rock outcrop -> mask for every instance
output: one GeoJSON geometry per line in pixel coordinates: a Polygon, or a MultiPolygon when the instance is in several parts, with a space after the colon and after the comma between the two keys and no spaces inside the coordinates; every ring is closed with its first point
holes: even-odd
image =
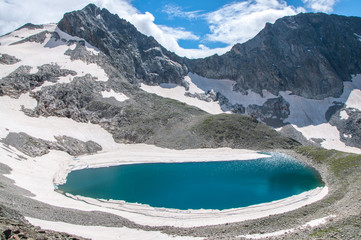
{"type": "Polygon", "coordinates": [[[330,124],[337,127],[337,128],[340,133],[340,140],[348,146],[356,147],[357,148],[361,148],[361,112],[359,109],[343,107],[334,113],[330,118],[330,124]]]}
{"type": "Polygon", "coordinates": [[[48,141],[41,139],[32,137],[25,133],[21,132],[20,133],[10,132],[7,137],[0,140],[6,145],[11,146],[30,157],[36,157],[41,156],[47,154],[51,150],[57,150],[66,152],[72,156],[76,156],[86,154],[92,154],[102,150],[101,146],[93,141],[84,142],[74,138],[66,136],[55,136],[56,142],[48,141]]]}
{"type": "Polygon", "coordinates": [[[14,64],[18,62],[20,62],[20,60],[13,56],[6,54],[0,54],[0,64],[10,65],[14,64]]]}
{"type": "Polygon", "coordinates": [[[69,75],[76,75],[76,72],[70,70],[62,69],[57,65],[50,64],[46,64],[39,67],[37,73],[30,73],[32,67],[28,66],[21,66],[14,71],[6,77],[0,79],[0,96],[7,95],[12,97],[17,98],[22,94],[42,85],[46,81],[55,83],[59,77],[63,77],[69,75]]]}
{"type": "Polygon", "coordinates": [[[259,119],[263,122],[273,127],[280,127],[284,125],[283,120],[285,120],[290,114],[290,104],[286,101],[284,99],[281,95],[280,97],[271,99],[268,99],[262,106],[256,105],[251,105],[247,107],[247,111],[249,115],[255,118],[259,119]]]}

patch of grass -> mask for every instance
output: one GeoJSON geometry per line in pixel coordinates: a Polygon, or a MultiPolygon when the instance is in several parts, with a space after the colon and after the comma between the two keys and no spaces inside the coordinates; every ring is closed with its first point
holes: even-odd
{"type": "Polygon", "coordinates": [[[192,131],[203,137],[212,141],[220,146],[225,143],[231,147],[244,147],[254,149],[291,148],[298,145],[295,141],[281,136],[278,132],[266,125],[250,117],[234,114],[222,114],[218,115],[213,115],[201,120],[192,127],[192,131]]]}
{"type": "Polygon", "coordinates": [[[295,148],[296,152],[297,152],[302,154],[312,159],[317,163],[323,164],[327,164],[329,168],[336,176],[340,176],[351,172],[361,167],[361,155],[349,153],[342,152],[334,150],[328,150],[321,148],[306,146],[295,148]]]}
{"type": "Polygon", "coordinates": [[[328,227],[330,228],[322,229],[318,230],[309,235],[313,237],[319,238],[324,236],[327,235],[334,233],[337,233],[338,231],[339,230],[335,227],[328,227]]]}

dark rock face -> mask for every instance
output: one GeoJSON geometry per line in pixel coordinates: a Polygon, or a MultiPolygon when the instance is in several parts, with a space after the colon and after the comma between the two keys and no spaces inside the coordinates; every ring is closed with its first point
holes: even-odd
{"type": "Polygon", "coordinates": [[[18,133],[10,132],[7,137],[1,140],[4,144],[12,146],[27,155],[33,157],[41,156],[47,154],[51,150],[58,150],[66,152],[73,156],[76,156],[86,154],[92,154],[102,150],[102,147],[98,144],[92,141],[84,142],[74,138],[66,136],[58,136],[54,138],[58,141],[57,142],[53,142],[40,139],[32,137],[27,134],[22,132],[18,133]]]}
{"type": "Polygon", "coordinates": [[[63,151],[69,153],[70,155],[75,156],[86,154],[92,154],[102,150],[102,148],[100,145],[93,141],[89,141],[85,142],[71,137],[65,136],[57,136],[54,138],[58,141],[56,142],[52,142],[50,146],[51,146],[51,150],[52,149],[63,151]]]}
{"type": "Polygon", "coordinates": [[[59,77],[70,75],[76,75],[76,72],[71,70],[61,69],[58,65],[46,64],[38,67],[38,72],[34,74],[30,73],[32,67],[28,66],[21,66],[9,75],[1,79],[0,80],[0,96],[8,95],[12,97],[17,98],[22,94],[42,85],[46,81],[52,82],[56,82],[59,77]]]}
{"type": "Polygon", "coordinates": [[[278,20],[273,24],[266,24],[265,28],[254,38],[243,44],[237,44],[228,52],[221,56],[216,55],[202,59],[188,60],[187,65],[190,71],[207,78],[235,80],[244,89],[251,89],[256,92],[262,94],[262,90],[265,89],[276,95],[281,91],[291,90],[294,94],[308,98],[321,99],[328,97],[339,97],[343,90],[343,81],[351,81],[351,74],[361,73],[361,41],[357,35],[361,35],[361,18],[321,14],[308,13],[295,16],[285,17],[278,20]]]}
{"type": "Polygon", "coordinates": [[[329,121],[331,125],[336,126],[340,133],[340,140],[346,144],[348,146],[354,147],[361,148],[361,111],[357,109],[353,108],[346,108],[344,107],[337,111],[330,117],[330,121],[329,121]],[[347,115],[347,118],[341,118],[341,114],[340,116],[341,111],[345,111],[347,115]]]}
{"type": "Polygon", "coordinates": [[[38,24],[27,23],[21,27],[15,30],[25,29],[24,28],[32,30],[37,29],[42,29],[45,27],[41,24],[38,25],[38,24]]]}
{"type": "Polygon", "coordinates": [[[83,77],[75,77],[71,83],[45,87],[31,95],[39,102],[35,110],[34,116],[54,116],[70,118],[79,122],[84,122],[91,121],[94,123],[99,123],[95,120],[94,120],[86,110],[87,106],[91,104],[93,99],[101,97],[100,92],[104,90],[106,86],[101,82],[96,82],[92,76],[87,74],[83,77]]]}
{"type": "Polygon", "coordinates": [[[187,86],[183,79],[188,72],[186,66],[181,63],[182,59],[164,48],[152,37],[148,37],[138,32],[136,28],[128,22],[111,13],[105,9],[101,9],[92,4],[90,4],[82,10],[65,14],[63,19],[58,23],[58,27],[63,31],[73,36],[77,36],[84,39],[110,57],[113,64],[130,81],[135,83],[141,80],[149,84],[168,83],[176,83],[185,86],[187,86]]]}
{"type": "Polygon", "coordinates": [[[216,96],[217,96],[216,100],[218,100],[221,106],[221,109],[224,111],[230,111],[233,113],[240,114],[244,114],[245,112],[245,108],[243,105],[239,104],[234,104],[230,103],[229,99],[227,98],[222,94],[218,92],[216,96]]]}
{"type": "Polygon", "coordinates": [[[267,124],[273,127],[280,127],[284,125],[283,120],[287,118],[290,114],[290,108],[289,110],[290,105],[281,95],[280,97],[271,99],[269,99],[261,106],[256,105],[252,105],[248,106],[247,110],[249,115],[258,119],[258,118],[267,124]]]}
{"type": "Polygon", "coordinates": [[[293,139],[298,142],[302,144],[304,146],[308,146],[321,147],[322,139],[311,139],[312,141],[307,140],[303,135],[303,134],[294,128],[291,124],[286,124],[288,125],[283,126],[281,130],[279,131],[281,135],[293,139]]]}
{"type": "Polygon", "coordinates": [[[193,93],[187,92],[186,91],[185,96],[196,98],[203,101],[208,102],[217,101],[218,99],[217,95],[214,91],[210,91],[206,94],[207,93],[193,93]]]}
{"type": "Polygon", "coordinates": [[[325,118],[328,123],[331,119],[333,115],[337,114],[339,115],[340,113],[339,109],[340,111],[343,107],[344,109],[345,104],[341,102],[333,102],[333,105],[329,107],[325,114],[325,118]]]}
{"type": "Polygon", "coordinates": [[[21,61],[22,60],[20,60],[13,56],[6,54],[0,54],[0,64],[11,65],[21,61]]]}
{"type": "Polygon", "coordinates": [[[47,154],[49,151],[48,145],[47,145],[46,141],[34,138],[33,138],[25,133],[16,133],[10,132],[7,136],[7,137],[1,140],[5,145],[8,145],[13,147],[17,149],[21,152],[27,155],[32,157],[41,156],[47,154]]]}
{"type": "Polygon", "coordinates": [[[46,39],[46,35],[48,34],[52,34],[48,31],[45,31],[41,32],[37,34],[35,34],[24,39],[14,43],[10,44],[11,45],[15,45],[24,43],[29,42],[33,42],[40,43],[40,44],[44,43],[46,39]]]}

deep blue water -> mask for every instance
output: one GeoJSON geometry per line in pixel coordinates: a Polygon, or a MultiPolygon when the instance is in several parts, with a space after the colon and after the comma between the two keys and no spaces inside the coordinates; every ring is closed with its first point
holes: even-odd
{"type": "Polygon", "coordinates": [[[68,175],[66,184],[59,186],[59,189],[72,194],[95,198],[123,200],[129,202],[147,204],[154,207],[162,207],[180,209],[227,209],[247,206],[281,199],[310,190],[323,185],[321,178],[316,170],[284,155],[274,154],[272,158],[244,161],[234,161],[178,163],[157,163],[125,165],[113,167],[77,170],[72,172],[68,175]]]}

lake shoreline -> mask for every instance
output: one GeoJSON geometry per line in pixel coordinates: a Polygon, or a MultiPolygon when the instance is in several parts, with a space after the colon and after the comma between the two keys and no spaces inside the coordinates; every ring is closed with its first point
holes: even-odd
{"type": "MultiPolygon", "coordinates": [[[[161,231],[164,233],[172,235],[184,235],[196,237],[204,237],[208,231],[212,232],[215,229],[228,229],[230,235],[234,236],[243,231],[239,231],[244,227],[245,229],[244,233],[250,233],[246,226],[250,224],[255,225],[252,231],[257,231],[257,229],[262,229],[261,232],[273,232],[279,230],[284,229],[287,224],[292,226],[302,225],[302,222],[329,216],[329,211],[316,211],[310,215],[300,216],[295,220],[290,220],[288,216],[296,215],[308,208],[318,208],[319,204],[322,210],[323,200],[311,204],[310,203],[305,206],[295,209],[293,211],[280,214],[276,212],[271,215],[271,216],[250,220],[235,218],[235,221],[226,221],[221,224],[213,224],[201,227],[195,225],[181,226],[175,227],[167,220],[161,225],[152,225],[132,222],[126,219],[133,220],[132,215],[127,216],[114,216],[114,211],[105,210],[106,214],[110,214],[117,218],[122,220],[114,221],[113,227],[131,226],[130,228],[134,228],[139,230],[146,229],[154,231],[161,231]],[[272,219],[276,219],[277,226],[272,226],[276,224],[271,224],[264,229],[261,224],[258,228],[259,223],[269,222],[272,219]],[[233,230],[234,228],[238,229],[237,231],[233,230]]],[[[23,214],[31,218],[42,219],[45,221],[61,221],[83,225],[109,226],[109,223],[105,223],[106,221],[100,217],[98,213],[88,211],[105,211],[102,207],[95,206],[93,201],[89,201],[87,208],[79,208],[74,205],[74,200],[73,200],[67,211],[70,213],[60,217],[59,213],[54,215],[53,217],[49,216],[45,217],[43,215],[39,216],[38,209],[35,210],[31,208],[21,209],[20,210],[23,214]],[[76,221],[76,222],[68,220],[79,214],[79,210],[87,214],[87,219],[81,218],[76,221]]],[[[326,167],[321,165],[319,166],[307,158],[292,151],[277,150],[273,152],[279,152],[287,154],[299,160],[316,168],[320,173],[328,188],[329,193],[324,199],[326,199],[337,190],[337,186],[329,179],[330,177],[326,167]]],[[[47,161],[58,157],[63,154],[56,152],[55,154],[48,156],[47,161]]],[[[58,213],[60,207],[62,210],[64,206],[52,206],[46,205],[53,210],[58,213]]],[[[96,158],[96,155],[89,155],[91,159],[96,158]]],[[[31,198],[35,200],[38,200],[36,196],[31,198]]],[[[51,186],[53,189],[53,184],[51,181],[51,186]]],[[[84,199],[79,199],[80,201],[84,201],[84,199]]],[[[340,216],[336,214],[335,218],[340,216]]],[[[56,193],[57,196],[62,194],[56,193]]],[[[69,199],[69,197],[62,196],[64,197],[69,199]]],[[[43,203],[36,203],[41,205],[43,203]]],[[[55,228],[56,223],[54,223],[55,228]]]]}

